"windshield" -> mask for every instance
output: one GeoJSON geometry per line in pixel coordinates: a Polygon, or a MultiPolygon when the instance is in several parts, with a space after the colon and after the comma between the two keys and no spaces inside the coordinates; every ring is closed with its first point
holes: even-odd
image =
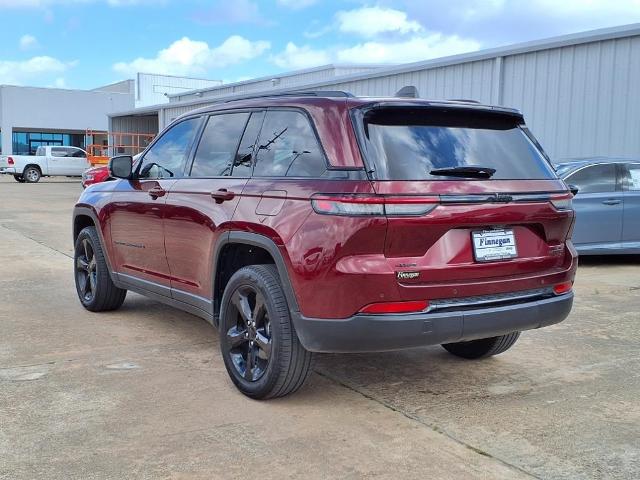
{"type": "Polygon", "coordinates": [[[481,167],[495,170],[490,179],[556,179],[555,173],[540,151],[519,125],[518,118],[487,112],[464,110],[404,107],[389,107],[369,111],[364,116],[364,131],[367,155],[376,179],[383,180],[442,180],[453,179],[454,175],[444,175],[436,170],[462,167],[481,167]]]}

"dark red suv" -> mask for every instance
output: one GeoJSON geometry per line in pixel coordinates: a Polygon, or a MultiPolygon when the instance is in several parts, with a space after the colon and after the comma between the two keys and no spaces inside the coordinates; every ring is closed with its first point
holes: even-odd
{"type": "Polygon", "coordinates": [[[255,398],[277,397],[296,391],[310,374],[313,352],[369,352],[440,344],[451,353],[469,359],[499,354],[513,345],[521,331],[558,323],[568,316],[573,302],[572,285],[578,261],[570,239],[574,217],[568,188],[558,177],[518,111],[463,101],[431,101],[409,98],[358,98],[342,92],[307,92],[218,103],[186,114],[167,127],[146,150],[133,169],[131,157],[114,157],[110,164],[111,175],[121,180],[93,185],[84,191],[74,210],[75,276],[79,300],[90,311],[114,310],[122,304],[129,289],[202,317],[219,328],[222,356],[232,380],[243,393],[255,398]]]}

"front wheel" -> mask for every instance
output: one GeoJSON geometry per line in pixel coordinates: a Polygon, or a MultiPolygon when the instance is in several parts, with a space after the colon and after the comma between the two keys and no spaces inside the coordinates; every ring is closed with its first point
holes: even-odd
{"type": "Polygon", "coordinates": [[[513,332],[508,334],[494,337],[463,342],[459,342],[447,344],[441,346],[450,353],[457,356],[467,359],[478,359],[493,356],[502,353],[512,347],[520,336],[520,332],[513,332]]]}
{"type": "Polygon", "coordinates": [[[116,287],[110,276],[98,234],[95,227],[91,226],[83,229],[78,236],[75,244],[74,255],[74,274],[77,293],[80,301],[86,309],[94,312],[114,310],[120,307],[124,301],[127,291],[116,287]]]}
{"type": "Polygon", "coordinates": [[[23,176],[21,175],[14,175],[14,178],[17,182],[21,183],[25,183],[25,180],[23,176]]]}
{"type": "Polygon", "coordinates": [[[277,270],[274,265],[252,265],[240,269],[231,278],[225,289],[221,302],[220,323],[220,339],[221,351],[225,366],[232,381],[240,391],[251,398],[262,399],[280,397],[294,392],[301,387],[311,372],[313,354],[304,349],[299,341],[292,322],[285,295],[281,285],[277,270]]]}

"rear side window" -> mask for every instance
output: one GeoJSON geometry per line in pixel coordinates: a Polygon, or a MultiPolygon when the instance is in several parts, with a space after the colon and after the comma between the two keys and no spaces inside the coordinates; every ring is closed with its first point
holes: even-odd
{"type": "Polygon", "coordinates": [[[576,186],[579,190],[578,194],[591,193],[613,192],[616,191],[616,168],[615,164],[599,164],[585,167],[570,175],[565,180],[566,183],[576,186]]]}
{"type": "Polygon", "coordinates": [[[376,178],[382,180],[447,180],[453,177],[438,175],[431,175],[431,171],[437,169],[476,166],[496,169],[491,179],[553,179],[557,178],[551,166],[540,151],[519,125],[517,118],[488,112],[463,111],[450,109],[392,107],[372,110],[363,116],[367,158],[375,170],[376,178]]]}
{"type": "Polygon", "coordinates": [[[268,111],[263,124],[257,149],[256,163],[253,174],[255,176],[273,176],[314,177],[321,176],[326,170],[326,162],[314,131],[308,119],[304,114],[294,111],[268,111]]]}
{"type": "Polygon", "coordinates": [[[633,191],[640,191],[640,164],[627,164],[627,172],[625,182],[625,186],[626,190],[633,191]]]}
{"type": "Polygon", "coordinates": [[[69,153],[68,149],[61,147],[52,147],[51,150],[51,155],[54,157],[66,157],[71,156],[69,153]]]}
{"type": "Polygon", "coordinates": [[[139,173],[139,177],[145,179],[158,179],[176,177],[181,177],[183,172],[187,155],[191,148],[196,133],[200,124],[201,118],[192,118],[183,121],[173,126],[160,137],[157,142],[153,144],[143,157],[139,173]]]}
{"type": "Polygon", "coordinates": [[[197,149],[191,171],[191,177],[211,177],[229,175],[238,145],[246,123],[250,113],[235,113],[211,116],[208,120],[197,149]]]}

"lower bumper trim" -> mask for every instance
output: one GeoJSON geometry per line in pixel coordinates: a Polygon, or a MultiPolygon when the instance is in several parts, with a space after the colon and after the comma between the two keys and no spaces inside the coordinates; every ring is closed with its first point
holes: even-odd
{"type": "Polygon", "coordinates": [[[295,314],[293,320],[300,341],[307,350],[317,352],[338,353],[387,351],[492,337],[513,332],[539,328],[561,322],[569,315],[573,301],[573,292],[556,297],[510,305],[471,310],[395,315],[367,315],[359,314],[347,319],[314,319],[295,314]]]}

